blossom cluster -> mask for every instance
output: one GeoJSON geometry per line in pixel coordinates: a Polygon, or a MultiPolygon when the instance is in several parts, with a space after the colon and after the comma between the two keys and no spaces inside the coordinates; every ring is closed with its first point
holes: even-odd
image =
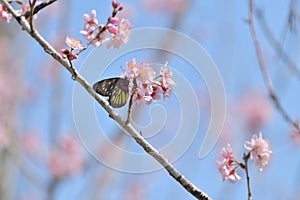
{"type": "MultiPolygon", "coordinates": [[[[4,20],[8,23],[13,19],[13,16],[7,9],[4,5],[0,4],[0,18],[4,20]]],[[[16,12],[19,16],[23,15],[30,10],[30,5],[29,3],[21,2],[21,1],[17,3],[21,5],[21,8],[16,10],[16,12]]],[[[35,6],[37,6],[43,2],[41,1],[36,1],[35,6]]]]}
{"type": "Polygon", "coordinates": [[[58,145],[54,148],[52,150],[50,153],[48,163],[48,167],[53,176],[58,179],[58,178],[62,178],[62,177],[75,174],[80,171],[83,167],[84,163],[83,157],[83,153],[80,147],[80,143],[73,137],[69,135],[64,137],[60,140],[58,145]]]}
{"type": "Polygon", "coordinates": [[[151,65],[146,63],[136,63],[136,59],[132,59],[131,61],[126,63],[126,71],[122,73],[122,77],[126,77],[130,81],[129,86],[129,95],[133,95],[133,102],[140,103],[150,104],[153,100],[156,101],[160,99],[161,94],[163,95],[164,101],[168,98],[173,90],[175,83],[172,78],[173,76],[171,69],[167,68],[167,63],[160,68],[160,73],[157,77],[156,73],[151,65]]]}
{"type": "Polygon", "coordinates": [[[119,11],[124,10],[120,3],[113,0],[112,5],[113,9],[112,16],[108,18],[106,24],[99,24],[98,22],[96,10],[92,10],[90,15],[86,14],[83,15],[84,24],[83,29],[79,32],[87,39],[87,43],[84,47],[81,40],[75,39],[69,36],[68,35],[66,39],[66,43],[72,50],[64,49],[61,50],[62,58],[67,58],[70,60],[77,59],[77,54],[73,53],[73,50],[80,50],[84,49],[89,45],[93,45],[97,47],[105,43],[107,48],[113,47],[116,48],[120,48],[122,44],[126,44],[130,38],[130,33],[132,28],[132,24],[130,23],[128,19],[120,18],[116,16],[119,11]]]}
{"type": "MultiPolygon", "coordinates": [[[[259,136],[255,134],[252,137],[251,141],[246,141],[244,144],[244,148],[249,151],[248,154],[244,155],[244,159],[248,160],[248,155],[250,159],[254,160],[260,171],[263,171],[263,168],[267,165],[269,160],[272,153],[268,140],[263,138],[261,133],[260,131],[259,136]]],[[[222,149],[220,155],[220,160],[217,161],[218,167],[218,169],[222,176],[223,180],[223,181],[228,180],[232,183],[235,183],[236,181],[241,179],[239,175],[237,174],[236,169],[239,167],[245,168],[245,164],[239,162],[233,157],[232,152],[233,154],[230,144],[228,144],[227,147],[222,149]]]]}
{"type": "Polygon", "coordinates": [[[0,18],[4,20],[8,23],[13,19],[13,16],[12,15],[7,9],[4,5],[0,4],[0,18]]]}
{"type": "Polygon", "coordinates": [[[217,161],[218,167],[218,169],[222,176],[222,180],[224,181],[228,179],[229,181],[233,183],[237,180],[239,180],[241,179],[239,175],[236,173],[236,169],[238,166],[238,162],[234,160],[234,158],[232,154],[232,149],[230,144],[227,144],[227,147],[222,149],[220,155],[221,159],[217,161]]]}

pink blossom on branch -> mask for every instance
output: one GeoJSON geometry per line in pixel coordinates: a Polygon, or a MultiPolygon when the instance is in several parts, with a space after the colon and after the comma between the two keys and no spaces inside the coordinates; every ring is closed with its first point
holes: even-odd
{"type": "Polygon", "coordinates": [[[4,20],[8,23],[13,19],[13,17],[11,13],[9,13],[9,12],[4,5],[0,4],[0,18],[4,20]]]}
{"type": "Polygon", "coordinates": [[[294,143],[295,142],[296,144],[300,144],[300,132],[299,134],[300,127],[300,123],[298,122],[296,122],[298,127],[298,129],[293,125],[292,124],[291,133],[291,137],[294,143]]]}
{"type": "Polygon", "coordinates": [[[61,51],[61,55],[63,59],[69,58],[67,59],[72,60],[73,60],[78,58],[77,54],[74,53],[73,50],[80,50],[84,48],[82,45],[82,41],[71,37],[69,36],[67,36],[65,41],[67,45],[72,49],[68,50],[70,49],[62,49],[61,51]]]}
{"type": "Polygon", "coordinates": [[[98,20],[96,18],[96,11],[92,9],[91,15],[85,14],[83,15],[84,23],[84,29],[79,32],[86,38],[88,42],[96,47],[99,46],[105,42],[107,42],[107,48],[114,47],[119,49],[122,44],[126,44],[130,38],[130,33],[132,28],[132,24],[126,19],[120,19],[115,16],[117,12],[123,10],[119,7],[120,3],[114,2],[113,3],[114,10],[111,18],[110,16],[106,24],[98,24],[98,20]]]}
{"type": "Polygon", "coordinates": [[[232,154],[232,149],[230,145],[231,144],[227,144],[227,147],[222,149],[220,153],[220,160],[217,161],[218,167],[218,171],[221,173],[223,181],[228,180],[232,183],[235,183],[236,181],[241,179],[239,175],[236,172],[237,167],[239,166],[238,163],[239,162],[236,162],[232,154]]]}
{"type": "Polygon", "coordinates": [[[166,64],[165,66],[161,68],[160,72],[161,78],[162,76],[161,83],[163,92],[164,100],[165,101],[170,95],[175,85],[174,81],[172,79],[172,75],[173,77],[172,71],[166,67],[167,63],[166,64]]]}
{"type": "Polygon", "coordinates": [[[61,55],[63,59],[67,59],[68,57],[69,60],[73,60],[78,58],[78,56],[74,53],[71,51],[67,49],[62,49],[61,51],[61,55]]]}
{"type": "Polygon", "coordinates": [[[91,11],[91,15],[85,14],[83,15],[84,25],[84,29],[80,31],[81,34],[85,36],[87,40],[90,40],[94,38],[95,36],[94,30],[98,28],[98,20],[96,18],[96,12],[97,11],[93,10],[91,11]]]}
{"type": "Polygon", "coordinates": [[[254,160],[256,165],[258,166],[260,171],[263,171],[263,168],[267,165],[269,160],[272,153],[269,143],[270,142],[266,139],[262,138],[262,133],[260,132],[258,137],[256,134],[252,136],[252,138],[250,142],[248,141],[245,142],[244,147],[248,150],[250,151],[250,158],[254,160]]]}
{"type": "Polygon", "coordinates": [[[126,19],[121,19],[118,25],[110,26],[109,29],[111,30],[115,30],[112,32],[110,31],[111,35],[111,37],[108,41],[107,46],[107,48],[109,48],[113,46],[115,48],[121,48],[119,47],[123,44],[129,43],[128,42],[130,38],[130,35],[132,27],[132,24],[126,19]],[[115,28],[112,28],[113,27],[115,28]]]}
{"type": "Polygon", "coordinates": [[[121,76],[126,78],[130,81],[129,86],[129,95],[133,95],[133,102],[138,104],[142,103],[149,104],[153,101],[159,100],[161,93],[165,99],[169,97],[174,87],[175,83],[172,79],[172,71],[165,65],[161,67],[161,72],[167,72],[164,74],[160,73],[160,75],[158,76],[151,65],[146,63],[141,62],[137,64],[135,59],[130,60],[132,61],[126,63],[126,71],[121,76]],[[168,95],[166,95],[167,93],[168,91],[168,95]]]}
{"type": "Polygon", "coordinates": [[[67,45],[73,49],[74,50],[81,49],[85,48],[82,46],[82,41],[71,37],[69,36],[67,36],[66,39],[66,41],[65,41],[67,45]]]}
{"type": "Polygon", "coordinates": [[[58,146],[51,150],[48,162],[48,167],[52,175],[56,178],[61,178],[65,176],[73,175],[79,172],[83,167],[84,162],[83,157],[83,153],[81,149],[80,143],[74,137],[70,136],[67,136],[62,138],[59,142],[58,146]]]}
{"type": "Polygon", "coordinates": [[[96,36],[98,32],[98,30],[102,25],[98,25],[98,20],[96,18],[96,12],[97,11],[93,10],[91,11],[91,15],[85,14],[83,16],[84,24],[84,28],[80,32],[88,41],[92,41],[96,36]]]}
{"type": "Polygon", "coordinates": [[[40,133],[38,131],[34,130],[28,130],[30,131],[26,131],[24,135],[19,139],[22,141],[20,141],[23,148],[26,153],[32,154],[36,154],[40,153],[42,145],[42,141],[40,137],[40,133]]]}

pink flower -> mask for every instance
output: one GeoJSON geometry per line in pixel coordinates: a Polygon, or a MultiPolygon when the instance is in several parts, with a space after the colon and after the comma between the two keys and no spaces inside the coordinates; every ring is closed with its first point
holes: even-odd
{"type": "Polygon", "coordinates": [[[11,22],[9,21],[13,19],[13,18],[12,14],[8,11],[4,5],[0,4],[0,18],[4,20],[8,23],[11,22]]]}
{"type": "Polygon", "coordinates": [[[61,55],[63,59],[67,59],[68,57],[69,60],[73,60],[78,58],[78,56],[74,53],[67,49],[62,49],[61,51],[61,55]]]}
{"type": "Polygon", "coordinates": [[[261,93],[256,91],[252,91],[245,95],[239,104],[239,112],[241,116],[245,119],[246,123],[247,126],[250,132],[256,131],[266,124],[271,120],[273,114],[273,110],[272,106],[270,102],[265,95],[261,93]]]}
{"type": "Polygon", "coordinates": [[[160,94],[164,92],[163,91],[158,85],[153,85],[152,88],[152,92],[151,96],[154,101],[158,101],[160,98],[160,94]]]}
{"type": "Polygon", "coordinates": [[[83,15],[84,23],[84,29],[87,30],[93,30],[97,27],[98,23],[98,20],[96,18],[96,10],[92,10],[91,13],[91,15],[85,14],[83,15]]]}
{"type": "Polygon", "coordinates": [[[67,136],[63,138],[62,138],[57,147],[54,148],[50,154],[48,165],[49,169],[53,176],[57,178],[61,178],[65,176],[73,175],[79,172],[83,167],[84,162],[83,161],[83,155],[80,146],[79,142],[73,137],[71,136],[67,136]]]}
{"type": "Polygon", "coordinates": [[[143,0],[142,2],[146,8],[147,9],[153,12],[160,12],[179,13],[185,10],[188,4],[186,1],[182,0],[166,0],[162,1],[158,0],[143,0]]]}
{"type": "Polygon", "coordinates": [[[252,136],[252,138],[250,142],[248,141],[245,142],[244,147],[248,150],[250,151],[250,158],[254,160],[255,160],[255,164],[258,166],[260,171],[263,171],[263,168],[267,165],[269,160],[272,153],[271,149],[270,148],[269,142],[267,139],[263,139],[262,137],[262,133],[260,132],[258,137],[256,134],[252,136]]]}
{"type": "Polygon", "coordinates": [[[115,1],[116,0],[112,0],[112,5],[114,9],[118,8],[120,5],[120,3],[115,1]]]}
{"type": "Polygon", "coordinates": [[[123,72],[122,77],[126,77],[130,81],[129,86],[129,94],[131,95],[135,92],[133,96],[133,102],[138,103],[142,102],[146,104],[150,104],[154,100],[160,100],[160,94],[164,94],[164,99],[168,97],[172,91],[175,84],[172,78],[172,71],[164,65],[161,69],[161,76],[157,77],[155,72],[153,68],[150,64],[142,63],[136,63],[136,59],[132,59],[129,63],[126,63],[127,71],[123,72]],[[161,81],[155,80],[160,77],[161,81]]]}
{"type": "Polygon", "coordinates": [[[82,42],[83,41],[70,37],[72,36],[67,36],[65,41],[68,46],[75,50],[79,49],[83,49],[82,42]]]}
{"type": "Polygon", "coordinates": [[[98,27],[98,20],[96,18],[96,12],[97,11],[93,10],[91,11],[91,15],[85,14],[83,15],[84,23],[84,29],[79,32],[85,36],[87,40],[90,40],[94,38],[95,36],[94,30],[98,27]]]}
{"type": "Polygon", "coordinates": [[[39,152],[41,146],[41,141],[39,137],[39,133],[35,130],[30,130],[23,135],[21,139],[22,145],[24,149],[27,153],[34,154],[39,152]]]}
{"type": "Polygon", "coordinates": [[[111,39],[109,40],[107,44],[107,48],[114,46],[114,48],[121,48],[119,47],[123,44],[126,44],[129,40],[130,39],[130,35],[132,27],[131,23],[126,19],[121,19],[118,25],[117,24],[118,33],[113,35],[111,39]]]}
{"type": "Polygon", "coordinates": [[[166,67],[167,64],[164,64],[166,65],[162,67],[160,71],[161,79],[162,90],[163,90],[164,101],[169,97],[175,85],[175,83],[172,79],[172,77],[173,75],[171,70],[166,67]]]}
{"type": "Polygon", "coordinates": [[[118,28],[115,26],[110,26],[108,29],[109,33],[114,34],[116,35],[118,32],[118,28]]]}
{"type": "Polygon", "coordinates": [[[235,183],[236,181],[241,179],[239,175],[236,173],[236,169],[238,166],[237,162],[234,159],[232,155],[232,149],[229,143],[227,146],[227,147],[222,149],[220,153],[220,160],[217,161],[218,167],[218,171],[221,173],[223,181],[228,180],[232,183],[235,183]]]}
{"type": "Polygon", "coordinates": [[[109,22],[112,24],[117,24],[119,22],[119,18],[117,17],[111,17],[110,19],[109,17],[109,22]]]}
{"type": "Polygon", "coordinates": [[[296,122],[298,127],[298,130],[295,126],[294,128],[294,125],[292,126],[291,133],[292,140],[297,144],[300,144],[300,135],[299,131],[300,129],[300,123],[298,122],[296,122]]]}

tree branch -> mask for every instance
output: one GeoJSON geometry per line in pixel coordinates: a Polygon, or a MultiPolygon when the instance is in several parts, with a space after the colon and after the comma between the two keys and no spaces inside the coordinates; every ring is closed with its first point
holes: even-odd
{"type": "MultiPolygon", "coordinates": [[[[92,87],[75,69],[77,75],[74,80],[81,84],[82,87],[106,110],[109,115],[113,119],[129,133],[133,138],[143,149],[163,166],[174,179],[178,182],[191,194],[198,199],[203,200],[211,200],[211,198],[206,194],[198,188],[186,178],[157,150],[140,135],[133,127],[130,123],[126,124],[126,123],[109,105],[107,101],[102,97],[95,92],[92,87]]],[[[49,54],[63,66],[72,74],[73,72],[71,67],[68,61],[61,58],[60,54],[56,50],[35,30],[31,31],[30,26],[24,17],[20,17],[18,21],[22,28],[24,30],[35,39],[44,50],[45,52],[49,54]]],[[[16,19],[18,18],[17,14],[10,4],[5,0],[0,0],[0,1],[16,19]]]]}
{"type": "Polygon", "coordinates": [[[275,105],[277,109],[281,114],[286,121],[296,128],[300,135],[300,130],[296,121],[292,121],[294,120],[288,115],[286,111],[282,106],[276,94],[274,89],[265,64],[263,58],[259,41],[257,35],[254,23],[254,16],[253,18],[254,12],[254,7],[253,0],[249,0],[249,17],[248,21],[250,28],[251,33],[255,47],[257,57],[259,65],[264,81],[269,93],[269,95],[271,99],[275,105]]]}
{"type": "MultiPolygon", "coordinates": [[[[40,4],[34,7],[34,11],[33,9],[32,15],[34,15],[38,13],[39,11],[48,6],[57,1],[58,0],[49,0],[45,2],[43,2],[40,4]]],[[[26,12],[23,16],[26,18],[30,17],[31,13],[31,10],[30,10],[26,12]]]]}
{"type": "Polygon", "coordinates": [[[249,154],[245,154],[245,152],[243,157],[244,163],[244,169],[246,174],[247,184],[248,196],[248,200],[252,200],[252,197],[250,183],[250,179],[248,166],[248,162],[250,155],[251,152],[247,153],[249,154]]]}
{"type": "Polygon", "coordinates": [[[269,43],[275,51],[278,57],[282,57],[282,59],[287,65],[287,66],[294,76],[295,74],[300,80],[300,71],[297,66],[289,56],[283,49],[282,45],[279,42],[275,37],[267,23],[260,9],[256,8],[256,14],[255,16],[257,17],[259,24],[269,43]]]}

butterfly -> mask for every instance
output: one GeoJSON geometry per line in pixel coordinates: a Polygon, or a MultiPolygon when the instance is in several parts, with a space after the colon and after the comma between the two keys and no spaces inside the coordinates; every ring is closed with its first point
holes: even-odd
{"type": "Polygon", "coordinates": [[[108,100],[109,104],[114,108],[119,108],[125,105],[129,96],[129,80],[124,78],[114,77],[116,78],[111,78],[102,80],[98,82],[97,82],[93,85],[93,89],[100,95],[109,97],[108,100]]]}

